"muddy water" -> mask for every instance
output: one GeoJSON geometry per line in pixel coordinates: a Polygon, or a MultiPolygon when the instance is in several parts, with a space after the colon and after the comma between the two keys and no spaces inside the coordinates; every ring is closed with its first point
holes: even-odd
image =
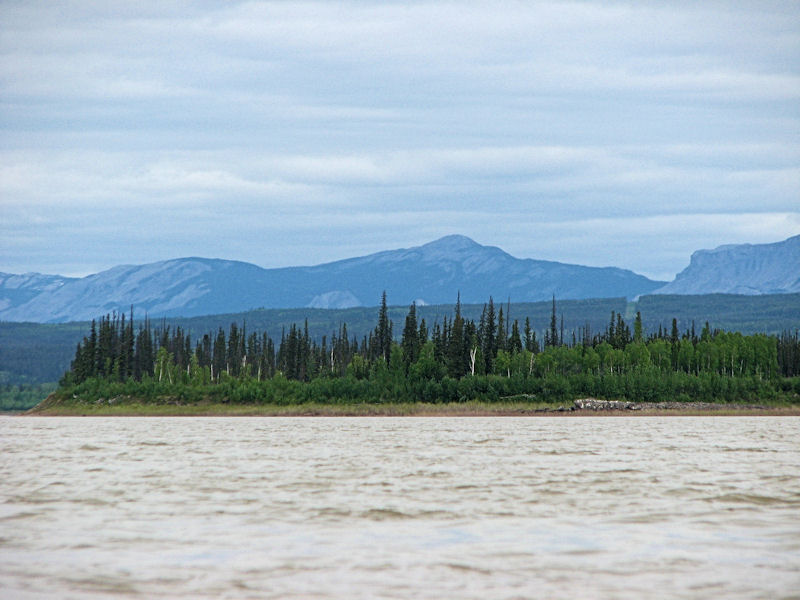
{"type": "Polygon", "coordinates": [[[800,417],[401,418],[46,418],[4,417],[0,419],[0,597],[7,598],[638,598],[800,598],[800,417]]]}

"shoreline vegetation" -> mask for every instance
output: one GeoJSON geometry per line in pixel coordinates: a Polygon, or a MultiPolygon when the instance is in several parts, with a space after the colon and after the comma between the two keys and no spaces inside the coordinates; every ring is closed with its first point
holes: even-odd
{"type": "Polygon", "coordinates": [[[588,326],[566,333],[553,300],[550,324],[541,343],[527,318],[522,326],[489,299],[478,322],[463,318],[459,300],[451,317],[430,326],[416,317],[416,305],[410,305],[401,336],[394,336],[384,293],[375,329],[361,340],[349,336],[344,322],[330,337],[314,340],[307,328],[293,325],[276,344],[266,333],[248,332],[245,324],[232,323],[229,330],[206,334],[195,343],[179,328],[153,328],[147,320],[135,332],[133,315],[108,315],[90,326],[57,390],[26,414],[71,415],[405,415],[762,414],[800,414],[800,339],[797,332],[774,336],[712,330],[707,322],[698,334],[694,326],[681,333],[674,318],[671,331],[645,332],[638,312],[632,328],[614,311],[605,330],[594,334],[588,326]]]}
{"type": "Polygon", "coordinates": [[[132,417],[140,416],[167,417],[215,416],[224,417],[541,417],[688,416],[800,416],[800,404],[779,404],[767,405],[690,402],[684,403],[638,403],[626,408],[577,408],[575,404],[550,404],[515,401],[491,403],[473,401],[442,404],[419,403],[357,404],[344,405],[313,403],[293,406],[204,403],[187,405],[177,404],[150,404],[128,399],[115,404],[64,404],[44,402],[35,408],[20,414],[24,416],[109,416],[132,417]]]}

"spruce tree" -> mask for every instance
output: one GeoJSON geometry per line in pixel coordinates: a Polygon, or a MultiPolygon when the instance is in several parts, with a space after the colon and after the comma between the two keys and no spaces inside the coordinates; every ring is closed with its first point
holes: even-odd
{"type": "Polygon", "coordinates": [[[507,335],[506,324],[504,318],[503,306],[501,304],[498,315],[498,321],[495,344],[495,356],[501,350],[505,351],[507,344],[507,335]]]}
{"type": "Polygon", "coordinates": [[[387,297],[384,289],[382,294],[381,307],[380,307],[378,324],[375,330],[375,338],[376,348],[375,357],[383,359],[388,365],[391,352],[392,332],[392,324],[388,317],[387,297]]]}
{"type": "Polygon", "coordinates": [[[487,307],[486,303],[484,303],[480,318],[479,323],[477,330],[477,339],[478,347],[482,350],[484,347],[484,338],[486,331],[487,307]]]}
{"type": "Polygon", "coordinates": [[[517,354],[521,352],[523,348],[519,328],[518,321],[515,319],[513,323],[512,328],[511,334],[508,345],[508,351],[513,354],[517,354]]]}
{"type": "Polygon", "coordinates": [[[550,324],[549,345],[552,346],[559,346],[561,342],[560,343],[557,325],[556,308],[556,304],[555,297],[553,294],[552,301],[552,307],[550,324]]]}
{"type": "Polygon", "coordinates": [[[87,345],[84,346],[85,357],[83,363],[86,377],[94,377],[97,373],[97,362],[95,358],[97,353],[98,340],[96,322],[93,318],[91,325],[90,336],[87,345]]]}
{"type": "Polygon", "coordinates": [[[638,310],[637,312],[634,324],[634,329],[633,342],[643,342],[643,330],[641,314],[638,310]]]}
{"type": "Polygon", "coordinates": [[[670,338],[671,348],[671,354],[672,368],[676,371],[678,367],[679,349],[679,340],[680,342],[679,332],[677,324],[677,319],[673,318],[670,338]]]}
{"type": "Polygon", "coordinates": [[[429,333],[426,323],[425,319],[422,317],[419,327],[418,340],[420,351],[422,346],[428,341],[429,333]]]}
{"type": "Polygon", "coordinates": [[[524,334],[524,348],[528,351],[533,352],[533,344],[532,331],[529,317],[526,317],[525,321],[524,334]]]}
{"type": "Polygon", "coordinates": [[[419,334],[419,330],[416,317],[416,304],[412,303],[409,308],[409,311],[405,321],[405,325],[403,330],[401,344],[403,352],[403,359],[405,366],[407,372],[410,365],[417,361],[419,354],[420,347],[419,334]]]}
{"type": "Polygon", "coordinates": [[[496,327],[496,320],[493,299],[490,295],[488,306],[486,311],[485,326],[483,337],[483,346],[482,350],[485,364],[485,373],[489,374],[494,372],[494,362],[497,354],[496,327]]]}
{"type": "Polygon", "coordinates": [[[610,322],[606,332],[606,339],[611,346],[615,347],[617,337],[616,330],[616,312],[612,310],[610,322]]]}
{"type": "Polygon", "coordinates": [[[465,371],[464,327],[464,321],[461,314],[460,292],[459,292],[449,339],[447,346],[447,360],[448,374],[454,378],[459,378],[464,375],[465,371]]]}
{"type": "Polygon", "coordinates": [[[223,328],[219,327],[217,335],[214,341],[212,364],[212,376],[215,381],[218,381],[222,372],[226,369],[226,337],[223,328]]]}

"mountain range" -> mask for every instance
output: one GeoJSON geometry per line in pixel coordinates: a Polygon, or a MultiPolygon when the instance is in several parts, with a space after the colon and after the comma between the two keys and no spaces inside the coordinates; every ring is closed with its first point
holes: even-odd
{"type": "Polygon", "coordinates": [[[718,293],[749,295],[792,293],[800,292],[800,234],[778,243],[752,245],[754,244],[724,245],[712,250],[698,250],[692,254],[689,266],[677,275],[674,280],[655,292],[661,294],[673,294],[692,295],[718,293]]]}
{"type": "Polygon", "coordinates": [[[115,311],[126,312],[133,306],[136,315],[183,317],[238,312],[254,308],[343,308],[377,305],[384,290],[391,304],[454,304],[457,292],[465,303],[484,303],[490,295],[501,301],[532,302],[544,300],[624,297],[631,298],[653,293],[692,294],[719,292],[754,294],[800,292],[800,235],[776,244],[731,246],[693,253],[690,265],[671,283],[652,280],[631,271],[613,267],[600,268],[514,257],[496,247],[480,245],[465,236],[451,235],[418,247],[387,251],[315,266],[267,269],[248,263],[208,258],[183,258],[142,265],[124,265],[81,278],[36,274],[0,274],[0,320],[48,323],[87,320],[115,311]]]}

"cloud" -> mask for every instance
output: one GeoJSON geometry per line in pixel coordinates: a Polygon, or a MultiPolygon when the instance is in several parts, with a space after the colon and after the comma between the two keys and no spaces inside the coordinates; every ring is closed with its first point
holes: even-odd
{"type": "Polygon", "coordinates": [[[796,218],[800,171],[800,15],[796,4],[777,2],[512,2],[508,3],[366,2],[103,3],[18,1],[0,3],[0,210],[2,214],[0,269],[82,272],[101,267],[195,254],[249,260],[267,266],[312,263],[429,241],[447,233],[462,233],[525,256],[626,266],[660,276],[680,269],[693,249],[725,242],[772,241],[800,230],[796,218]]]}
{"type": "Polygon", "coordinates": [[[74,205],[111,201],[133,203],[146,207],[195,202],[201,206],[216,199],[243,205],[258,201],[285,202],[304,207],[342,204],[391,211],[395,202],[427,207],[432,194],[451,200],[456,211],[465,205],[502,212],[512,212],[534,201],[555,220],[561,220],[556,209],[566,201],[590,215],[612,211],[643,215],[676,212],[749,212],[754,205],[781,211],[796,207],[796,190],[800,188],[800,168],[792,161],[798,149],[790,145],[757,145],[749,146],[623,146],[617,147],[555,146],[481,147],[300,155],[252,154],[245,150],[131,153],[20,151],[0,153],[0,190],[6,206],[74,205]],[[597,205],[597,199],[615,197],[613,206],[597,205]],[[642,202],[642,197],[669,199],[669,203],[642,202]]]}
{"type": "Polygon", "coordinates": [[[689,264],[690,254],[696,250],[732,243],[770,243],[782,240],[798,233],[800,224],[800,211],[780,213],[700,214],[696,213],[668,214],[611,218],[594,218],[537,224],[535,238],[522,241],[517,235],[507,249],[512,253],[518,248],[523,248],[537,257],[564,262],[575,262],[592,266],[616,266],[630,269],[655,279],[668,281],[689,264]],[[592,258],[591,249],[596,248],[595,237],[603,239],[603,250],[592,258]],[[703,240],[702,245],[697,245],[698,238],[703,240]]]}

